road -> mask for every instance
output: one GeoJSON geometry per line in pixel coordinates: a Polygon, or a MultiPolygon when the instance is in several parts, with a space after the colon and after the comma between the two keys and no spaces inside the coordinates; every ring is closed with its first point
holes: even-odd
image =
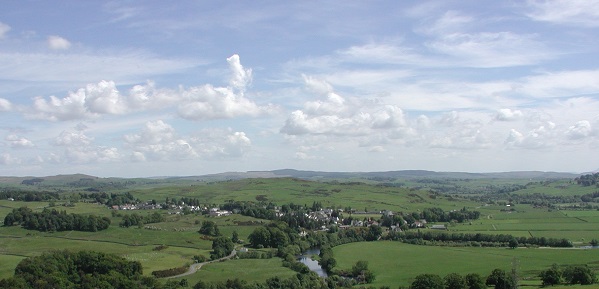
{"type": "Polygon", "coordinates": [[[195,263],[191,265],[187,271],[187,272],[178,275],[167,277],[166,278],[166,279],[177,278],[187,276],[195,273],[204,265],[212,263],[230,259],[236,255],[237,251],[233,250],[229,255],[218,259],[200,263],[195,263]]]}

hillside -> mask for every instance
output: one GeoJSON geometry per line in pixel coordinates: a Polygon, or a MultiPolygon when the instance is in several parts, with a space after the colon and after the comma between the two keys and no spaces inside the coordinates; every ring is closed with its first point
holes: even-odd
{"type": "MultiPolygon", "coordinates": [[[[407,170],[376,172],[339,172],[307,171],[291,169],[279,169],[281,170],[264,171],[230,172],[193,176],[172,176],[137,178],[135,180],[140,181],[145,180],[145,182],[153,180],[158,182],[186,180],[187,181],[213,181],[232,180],[252,178],[270,178],[287,177],[310,180],[332,179],[347,180],[351,179],[358,180],[374,180],[378,181],[424,179],[522,179],[535,180],[560,179],[570,179],[580,176],[578,174],[559,172],[525,171],[482,173],[454,172],[440,172],[424,170],[407,170]]],[[[23,182],[34,180],[34,183],[40,183],[56,185],[78,182],[82,180],[101,182],[123,182],[131,179],[114,177],[108,178],[103,178],[82,174],[66,174],[68,175],[45,176],[41,177],[37,176],[16,177],[8,176],[0,176],[0,184],[9,185],[18,185],[23,182]]]]}

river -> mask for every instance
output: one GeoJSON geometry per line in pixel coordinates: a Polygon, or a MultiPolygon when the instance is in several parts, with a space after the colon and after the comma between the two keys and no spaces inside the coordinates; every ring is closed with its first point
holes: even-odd
{"type": "Polygon", "coordinates": [[[327,277],[327,274],[321,267],[318,263],[318,261],[312,259],[313,254],[314,255],[319,255],[320,253],[320,249],[318,248],[313,248],[305,251],[302,255],[298,257],[298,261],[304,264],[312,271],[316,273],[320,276],[323,277],[327,277]]]}

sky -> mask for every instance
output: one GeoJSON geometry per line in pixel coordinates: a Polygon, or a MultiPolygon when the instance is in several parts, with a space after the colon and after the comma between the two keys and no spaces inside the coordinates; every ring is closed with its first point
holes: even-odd
{"type": "Polygon", "coordinates": [[[524,171],[532,170],[583,173],[599,169],[599,0],[461,1],[161,1],[29,1],[3,1],[0,18],[0,176],[40,176],[81,173],[104,177],[182,176],[290,168],[302,170],[360,172],[422,169],[437,171],[480,172],[524,171]]]}

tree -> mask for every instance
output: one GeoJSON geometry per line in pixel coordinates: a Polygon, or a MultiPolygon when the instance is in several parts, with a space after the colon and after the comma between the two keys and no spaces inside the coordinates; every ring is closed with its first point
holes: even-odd
{"type": "Polygon", "coordinates": [[[596,276],[592,270],[588,266],[584,265],[580,265],[576,266],[568,266],[563,272],[563,277],[565,281],[570,284],[579,284],[584,285],[593,284],[597,282],[596,276]]]}
{"type": "Polygon", "coordinates": [[[409,288],[412,289],[444,289],[444,282],[442,278],[438,275],[434,274],[427,273],[423,274],[417,275],[415,279],[411,284],[409,288]]]}
{"type": "Polygon", "coordinates": [[[372,283],[375,279],[375,276],[373,272],[368,269],[368,262],[366,261],[360,260],[355,263],[355,264],[352,268],[352,276],[356,278],[360,282],[368,283],[372,283]]]}
{"type": "Polygon", "coordinates": [[[543,286],[551,286],[559,284],[562,282],[562,273],[561,271],[556,264],[553,264],[552,267],[546,270],[542,271],[541,272],[539,276],[541,278],[543,286]]]}
{"type": "Polygon", "coordinates": [[[231,242],[238,243],[239,241],[239,236],[236,230],[234,231],[233,231],[231,240],[233,241],[231,242]]]}
{"type": "Polygon", "coordinates": [[[248,237],[249,240],[252,247],[256,248],[261,247],[268,247],[270,244],[270,238],[271,240],[270,232],[266,228],[261,226],[261,227],[256,228],[248,237]]]}
{"type": "Polygon", "coordinates": [[[142,263],[130,261],[115,255],[89,251],[72,252],[66,251],[54,251],[49,253],[45,253],[40,256],[31,257],[24,259],[16,266],[13,277],[9,280],[0,282],[0,288],[154,288],[158,286],[143,286],[151,283],[154,278],[147,278],[142,276],[142,263]]]}
{"type": "Polygon", "coordinates": [[[599,241],[597,239],[593,239],[590,241],[590,245],[595,247],[598,246],[599,246],[599,241]]]}
{"type": "Polygon", "coordinates": [[[466,280],[463,276],[457,273],[450,273],[444,277],[445,289],[467,289],[467,285],[466,280]]]}
{"type": "Polygon", "coordinates": [[[277,248],[287,246],[289,243],[289,238],[287,234],[280,229],[278,228],[269,228],[268,230],[270,233],[270,246],[274,248],[277,248]]]}
{"type": "Polygon", "coordinates": [[[232,241],[228,237],[220,236],[222,237],[218,237],[213,240],[211,256],[213,260],[218,259],[224,257],[228,255],[233,251],[234,247],[234,245],[232,241]]]}
{"type": "Polygon", "coordinates": [[[511,240],[510,238],[509,244],[508,242],[509,247],[513,249],[517,248],[519,244],[517,239],[516,238],[512,238],[511,240]]]}
{"type": "Polygon", "coordinates": [[[511,275],[506,273],[504,270],[500,269],[494,269],[490,275],[488,276],[486,281],[486,285],[489,286],[493,285],[495,289],[508,289],[515,288],[515,282],[511,275]]]}
{"type": "Polygon", "coordinates": [[[472,274],[467,274],[465,278],[466,279],[467,287],[469,289],[483,289],[487,288],[487,287],[484,280],[483,279],[481,275],[474,273],[470,273],[472,274]]]}
{"type": "Polygon", "coordinates": [[[201,234],[212,236],[220,236],[220,232],[216,223],[212,221],[204,221],[203,220],[202,225],[198,232],[201,234]]]}
{"type": "Polygon", "coordinates": [[[366,240],[369,241],[376,241],[382,234],[382,229],[380,226],[376,225],[371,225],[370,227],[369,225],[368,233],[366,237],[366,240]]]}

